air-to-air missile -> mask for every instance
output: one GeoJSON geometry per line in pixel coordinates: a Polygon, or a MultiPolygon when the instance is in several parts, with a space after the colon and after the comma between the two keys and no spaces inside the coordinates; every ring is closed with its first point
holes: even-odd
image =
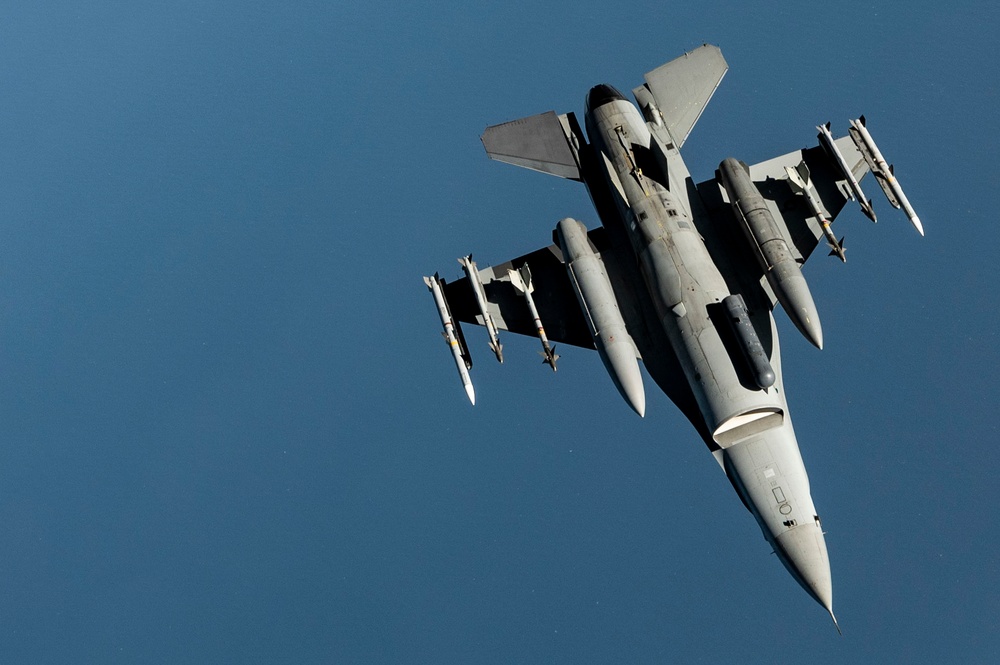
{"type": "Polygon", "coordinates": [[[503,364],[502,346],[499,341],[498,330],[492,317],[488,310],[487,300],[483,284],[477,266],[470,255],[458,259],[471,285],[479,309],[490,338],[489,346],[499,362],[503,364]]]}
{"type": "Polygon", "coordinates": [[[866,198],[857,180],[830,132],[830,122],[817,127],[819,133],[817,138],[838,165],[849,186],[848,196],[858,202],[863,212],[874,222],[878,222],[870,200],[866,198]]]}
{"type": "Polygon", "coordinates": [[[641,417],[645,414],[645,395],[634,342],[627,330],[609,279],[602,262],[595,254],[589,242],[586,229],[580,222],[566,217],[557,224],[556,231],[571,285],[592,334],[594,343],[605,366],[620,393],[626,401],[641,417]]]}
{"type": "Polygon", "coordinates": [[[559,357],[554,351],[555,347],[550,345],[536,307],[533,296],[534,288],[529,267],[526,262],[519,270],[509,270],[508,275],[511,283],[518,292],[524,297],[530,312],[543,348],[542,354],[544,363],[550,365],[553,371],[556,371],[556,362],[559,357]]]}
{"type": "Polygon", "coordinates": [[[472,367],[471,357],[465,344],[462,333],[457,321],[453,319],[451,312],[443,293],[442,287],[444,283],[436,273],[433,277],[424,277],[425,283],[433,295],[444,328],[443,335],[451,350],[464,388],[471,403],[475,405],[475,393],[468,370],[472,367]]]}
{"type": "Polygon", "coordinates": [[[865,119],[863,115],[858,119],[850,121],[852,126],[849,132],[855,144],[868,163],[873,175],[878,182],[891,205],[897,209],[902,208],[910,221],[922,237],[924,232],[921,222],[910,204],[894,174],[893,166],[887,164],[866,127],[865,119]]]}
{"type": "Polygon", "coordinates": [[[804,161],[796,167],[785,167],[788,183],[793,192],[803,195],[813,215],[818,221],[825,237],[831,249],[829,256],[838,256],[842,262],[846,262],[842,238],[838,241],[832,231],[831,226],[819,197],[812,183],[808,167],[804,161]]]}
{"type": "Polygon", "coordinates": [[[731,204],[751,244],[759,250],[756,254],[775,295],[793,323],[810,342],[822,350],[823,343],[822,330],[817,310],[807,283],[796,260],[790,251],[784,238],[762,196],[752,181],[748,168],[744,163],[732,158],[728,158],[720,164],[719,171],[731,204]]]}

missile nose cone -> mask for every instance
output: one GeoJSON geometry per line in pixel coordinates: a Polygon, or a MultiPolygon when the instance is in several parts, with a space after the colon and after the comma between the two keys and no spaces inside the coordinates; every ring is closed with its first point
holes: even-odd
{"type": "Polygon", "coordinates": [[[472,383],[467,383],[465,386],[465,390],[470,401],[472,405],[475,405],[475,392],[472,383]]]}
{"type": "Polygon", "coordinates": [[[910,220],[916,229],[922,237],[925,236],[924,230],[921,222],[918,216],[914,215],[910,220]]]}
{"type": "Polygon", "coordinates": [[[776,538],[778,553],[784,565],[803,588],[833,616],[832,604],[832,580],[827,550],[822,530],[817,523],[799,525],[781,533],[776,538]]]}

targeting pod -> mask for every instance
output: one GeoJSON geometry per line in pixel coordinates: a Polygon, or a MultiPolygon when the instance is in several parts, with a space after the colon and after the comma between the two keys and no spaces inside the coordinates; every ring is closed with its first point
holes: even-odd
{"type": "Polygon", "coordinates": [[[775,384],[776,376],[749,316],[743,297],[739,294],[733,294],[723,299],[722,303],[725,307],[726,315],[744,357],[758,387],[765,390],[775,384]]]}

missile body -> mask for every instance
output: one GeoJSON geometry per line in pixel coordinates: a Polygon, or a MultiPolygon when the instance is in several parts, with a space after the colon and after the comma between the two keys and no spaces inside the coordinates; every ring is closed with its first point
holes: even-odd
{"type": "Polygon", "coordinates": [[[901,208],[920,235],[925,236],[921,221],[910,204],[894,174],[892,166],[887,164],[881,153],[866,127],[864,116],[856,120],[850,120],[852,126],[851,133],[852,137],[871,167],[873,174],[878,181],[891,205],[897,209],[901,208]]]}
{"type": "Polygon", "coordinates": [[[472,287],[478,307],[482,316],[490,338],[489,346],[499,362],[503,363],[502,345],[499,340],[498,330],[492,317],[488,310],[486,294],[476,264],[470,255],[458,259],[472,287]]]}
{"type": "Polygon", "coordinates": [[[842,262],[846,262],[842,239],[838,241],[832,231],[830,222],[827,218],[821,202],[812,184],[808,167],[803,160],[796,168],[785,167],[789,185],[793,192],[803,195],[810,209],[820,224],[823,233],[831,249],[830,255],[837,255],[842,262]]]}
{"type": "Polygon", "coordinates": [[[775,383],[776,376],[749,316],[745,303],[741,295],[735,294],[723,299],[722,303],[726,310],[727,318],[737,339],[740,348],[758,387],[766,390],[775,383]]]}
{"type": "Polygon", "coordinates": [[[602,360],[617,388],[626,401],[640,416],[644,416],[645,404],[644,388],[638,364],[635,345],[627,330],[609,279],[602,263],[590,246],[585,227],[574,219],[566,218],[559,222],[556,229],[572,287],[590,328],[595,344],[602,360]]]}
{"type": "Polygon", "coordinates": [[[542,354],[544,363],[549,364],[553,371],[556,371],[556,361],[559,357],[554,351],[554,347],[550,345],[536,307],[533,296],[534,287],[532,282],[530,268],[526,262],[519,270],[509,270],[508,275],[513,286],[524,297],[534,322],[540,340],[543,348],[542,354]]]}
{"type": "Polygon", "coordinates": [[[818,138],[829,154],[836,162],[847,180],[851,194],[851,198],[855,198],[864,212],[873,222],[878,222],[870,200],[866,198],[858,182],[837,145],[829,129],[829,123],[816,127],[819,131],[818,138]]]}
{"type": "Polygon", "coordinates": [[[737,217],[743,222],[742,226],[752,245],[758,249],[757,256],[773,291],[794,324],[809,341],[822,350],[823,343],[822,330],[817,310],[807,283],[803,275],[762,196],[753,183],[746,165],[732,158],[728,158],[719,165],[722,180],[737,217]]]}
{"type": "Polygon", "coordinates": [[[442,290],[441,281],[436,273],[433,277],[424,277],[425,283],[432,293],[444,328],[443,335],[452,352],[463,386],[471,403],[475,405],[475,393],[468,370],[472,367],[471,358],[463,347],[457,334],[457,329],[446,301],[442,290]]]}

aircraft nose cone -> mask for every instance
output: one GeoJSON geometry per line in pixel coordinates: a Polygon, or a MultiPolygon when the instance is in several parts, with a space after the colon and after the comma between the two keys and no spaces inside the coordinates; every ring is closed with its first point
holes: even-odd
{"type": "Polygon", "coordinates": [[[782,533],[775,538],[780,551],[782,561],[799,584],[832,615],[832,580],[827,549],[822,531],[817,523],[799,525],[782,533]]]}
{"type": "Polygon", "coordinates": [[[595,109],[603,105],[613,101],[625,100],[624,96],[617,90],[613,87],[605,84],[601,84],[593,87],[588,94],[586,102],[586,107],[587,111],[595,109]]]}

